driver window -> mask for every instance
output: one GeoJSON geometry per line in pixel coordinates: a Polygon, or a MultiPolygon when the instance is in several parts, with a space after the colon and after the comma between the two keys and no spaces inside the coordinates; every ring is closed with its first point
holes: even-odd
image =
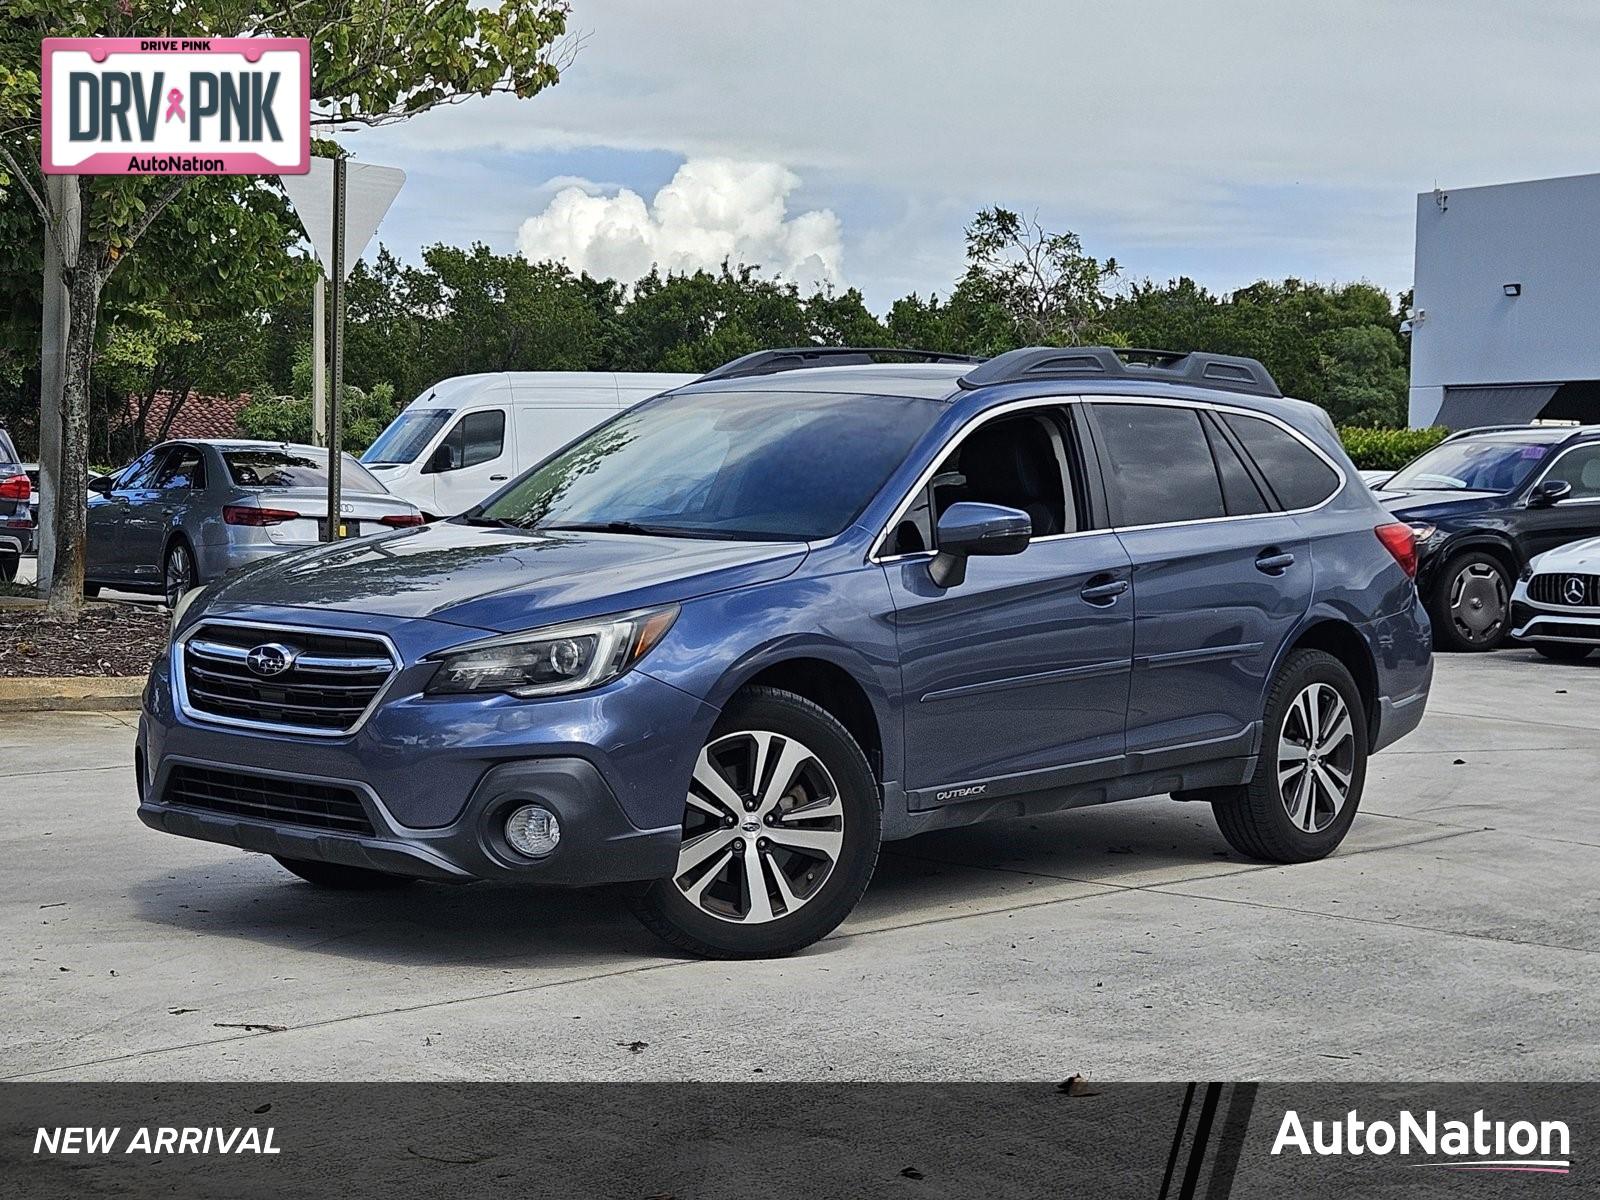
{"type": "Polygon", "coordinates": [[[501,409],[468,414],[462,417],[434,453],[440,461],[439,471],[450,471],[482,464],[500,457],[504,448],[505,414],[501,409]]]}
{"type": "Polygon", "coordinates": [[[1563,500],[1600,500],[1600,443],[1575,448],[1563,455],[1550,469],[1546,478],[1550,480],[1561,480],[1570,483],[1572,491],[1563,500]]]}
{"type": "Polygon", "coordinates": [[[1054,414],[1037,412],[985,422],[971,433],[945,459],[894,530],[885,547],[885,554],[907,554],[934,549],[938,517],[954,503],[965,501],[1000,505],[1026,511],[1033,523],[1033,536],[1042,537],[1076,531],[1081,527],[1072,494],[1066,484],[1069,460],[1064,426],[1054,414]]]}
{"type": "Polygon", "coordinates": [[[116,482],[115,489],[119,491],[149,487],[156,470],[165,457],[165,451],[151,450],[133,463],[116,482]]]}

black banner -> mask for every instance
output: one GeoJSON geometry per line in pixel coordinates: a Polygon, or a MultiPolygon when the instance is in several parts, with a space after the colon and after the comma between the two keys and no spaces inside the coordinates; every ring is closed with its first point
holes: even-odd
{"type": "Polygon", "coordinates": [[[1531,1197],[1599,1194],[1593,1148],[1600,1089],[1586,1085],[1194,1084],[1096,1084],[1076,1080],[1061,1084],[15,1084],[0,1086],[0,1177],[9,1196],[459,1196],[697,1198],[954,1197],[1126,1197],[1132,1200],[1209,1200],[1293,1197],[1531,1197]]]}

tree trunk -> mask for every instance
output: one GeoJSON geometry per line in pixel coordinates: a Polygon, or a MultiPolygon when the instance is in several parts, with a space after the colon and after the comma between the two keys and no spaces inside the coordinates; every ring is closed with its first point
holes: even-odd
{"type": "Polygon", "coordinates": [[[61,419],[61,464],[55,512],[55,555],[48,595],[48,611],[64,619],[76,620],[83,610],[89,446],[89,421],[91,370],[102,279],[99,265],[101,247],[89,243],[86,238],[79,242],[78,264],[69,274],[70,331],[66,349],[61,419]]]}

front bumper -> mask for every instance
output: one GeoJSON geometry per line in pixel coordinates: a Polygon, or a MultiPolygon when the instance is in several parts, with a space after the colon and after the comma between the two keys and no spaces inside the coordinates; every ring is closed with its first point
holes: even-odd
{"type": "Polygon", "coordinates": [[[1511,609],[1513,637],[1524,641],[1575,644],[1600,645],[1600,607],[1575,605],[1555,605],[1532,601],[1529,596],[1528,580],[1518,581],[1513,593],[1511,609]]]}
{"type": "MultiPolygon", "coordinates": [[[[349,736],[313,736],[222,726],[184,712],[175,703],[171,656],[157,662],[146,689],[138,739],[140,819],[157,830],[287,857],[320,860],[435,879],[494,879],[553,884],[590,884],[659,878],[671,873],[678,853],[684,799],[696,756],[718,713],[711,706],[638,670],[595,692],[523,701],[508,697],[432,697],[422,691],[432,667],[403,667],[370,717],[349,736]],[[293,817],[269,820],[172,799],[168,787],[173,769],[183,765],[344,788],[358,795],[372,832],[338,832],[307,826],[293,817]],[[562,840],[550,856],[524,859],[505,844],[500,831],[511,807],[534,800],[557,813],[562,840]]],[[[336,613],[325,616],[323,629],[359,627],[391,637],[403,662],[414,664],[426,652],[463,641],[463,629],[425,620],[388,622],[336,613]]]]}
{"type": "Polygon", "coordinates": [[[277,779],[347,785],[359,794],[373,830],[372,835],[337,832],[165,802],[167,781],[178,765],[213,766],[169,756],[140,783],[139,819],[155,830],[288,858],[321,861],[444,882],[464,882],[486,879],[554,885],[588,885],[658,878],[670,874],[678,856],[680,826],[641,830],[629,820],[593,764],[581,759],[549,758],[502,764],[486,773],[453,823],[437,829],[410,828],[397,823],[371,788],[352,780],[331,780],[275,772],[277,779]],[[553,811],[560,822],[561,842],[551,854],[536,860],[520,856],[500,834],[510,810],[533,801],[553,811]]]}

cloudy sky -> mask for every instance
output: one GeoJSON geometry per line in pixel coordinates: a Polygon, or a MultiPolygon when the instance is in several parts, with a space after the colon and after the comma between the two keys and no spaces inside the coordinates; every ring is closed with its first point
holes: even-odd
{"type": "Polygon", "coordinates": [[[1092,253],[1115,256],[1134,277],[1187,274],[1223,291],[1265,276],[1372,281],[1393,291],[1409,286],[1415,197],[1420,191],[1600,170],[1600,3],[1577,0],[898,0],[575,0],[574,24],[585,43],[560,86],[527,102],[497,96],[347,139],[359,159],[405,167],[410,178],[379,236],[408,260],[433,241],[473,242],[628,278],[652,264],[682,270],[735,257],[800,280],[859,286],[876,308],[909,291],[947,290],[961,267],[961,229],[977,208],[1000,203],[1079,233],[1092,253]]]}

